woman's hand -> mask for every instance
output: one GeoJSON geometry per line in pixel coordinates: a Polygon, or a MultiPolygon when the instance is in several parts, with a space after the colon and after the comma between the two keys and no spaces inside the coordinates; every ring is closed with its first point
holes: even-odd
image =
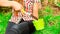
{"type": "Polygon", "coordinates": [[[2,0],[0,2],[0,6],[8,7],[12,7],[12,8],[17,11],[14,12],[13,10],[13,13],[11,17],[10,21],[15,23],[18,24],[18,20],[19,21],[21,17],[21,13],[19,12],[17,15],[19,16],[15,16],[16,13],[14,13],[19,10],[21,11],[23,7],[22,6],[21,4],[15,1],[11,1],[5,0],[6,1],[2,0]]]}

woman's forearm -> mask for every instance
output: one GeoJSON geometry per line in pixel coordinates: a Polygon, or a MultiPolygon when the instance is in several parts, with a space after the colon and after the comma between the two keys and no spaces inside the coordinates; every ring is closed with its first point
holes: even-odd
{"type": "Polygon", "coordinates": [[[0,1],[0,6],[5,6],[8,7],[6,6],[10,7],[11,5],[11,1],[0,1]]]}
{"type": "Polygon", "coordinates": [[[38,17],[38,3],[34,3],[33,10],[33,17],[34,15],[37,19],[38,17]]]}
{"type": "Polygon", "coordinates": [[[9,7],[11,7],[16,10],[21,10],[22,9],[22,5],[15,1],[2,1],[4,0],[0,1],[0,6],[9,7]]]}

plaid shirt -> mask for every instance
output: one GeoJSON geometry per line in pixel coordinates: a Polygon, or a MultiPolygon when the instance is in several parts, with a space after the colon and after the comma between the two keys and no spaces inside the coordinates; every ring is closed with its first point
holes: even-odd
{"type": "Polygon", "coordinates": [[[24,0],[24,3],[25,3],[25,10],[28,14],[25,14],[23,18],[24,20],[32,20],[32,16],[31,15],[33,13],[33,5],[34,5],[34,3],[38,2],[38,0],[24,0]],[[30,14],[30,15],[29,15],[30,14]]]}
{"type": "Polygon", "coordinates": [[[20,18],[23,18],[26,22],[28,20],[32,20],[32,16],[30,16],[33,12],[33,8],[34,2],[38,2],[38,0],[24,0],[25,5],[24,3],[25,6],[25,10],[27,14],[26,13],[23,17],[22,15],[19,11],[17,14],[19,16],[15,16],[14,11],[12,16],[10,20],[10,21],[14,22],[18,22],[20,18]],[[29,14],[30,14],[30,15],[29,16],[29,14]]]}

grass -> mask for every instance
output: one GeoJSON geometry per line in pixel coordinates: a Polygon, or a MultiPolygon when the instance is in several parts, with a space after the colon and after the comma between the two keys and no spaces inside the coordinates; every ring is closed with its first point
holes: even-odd
{"type": "Polygon", "coordinates": [[[4,34],[5,33],[8,22],[11,16],[11,8],[10,10],[6,8],[2,8],[4,9],[0,8],[0,34],[4,34]],[[10,11],[8,13],[6,10],[6,9],[10,11]],[[6,12],[5,13],[5,11],[6,11],[6,12]]]}
{"type": "MultiPolygon", "coordinates": [[[[40,30],[40,31],[35,31],[33,34],[59,34],[60,31],[60,15],[57,15],[57,16],[53,16],[53,10],[50,8],[50,6],[47,6],[45,10],[39,10],[39,18],[43,18],[45,22],[45,28],[43,30],[40,30]]],[[[3,9],[0,10],[0,34],[4,34],[5,33],[6,27],[11,16],[11,10],[9,10],[7,9],[8,11],[7,12],[5,12],[7,10],[3,8],[3,9]],[[8,12],[9,11],[9,12],[8,12]]]]}
{"type": "MultiPolygon", "coordinates": [[[[38,14],[40,14],[44,15],[43,16],[42,18],[44,18],[45,24],[45,28],[44,29],[39,31],[35,31],[34,34],[59,34],[60,28],[60,15],[54,16],[53,14],[53,10],[49,7],[51,6],[47,6],[45,10],[39,12],[42,12],[38,14]],[[42,13],[43,13],[44,14],[42,14],[42,13]]],[[[40,19],[42,17],[39,15],[40,19]]]]}

